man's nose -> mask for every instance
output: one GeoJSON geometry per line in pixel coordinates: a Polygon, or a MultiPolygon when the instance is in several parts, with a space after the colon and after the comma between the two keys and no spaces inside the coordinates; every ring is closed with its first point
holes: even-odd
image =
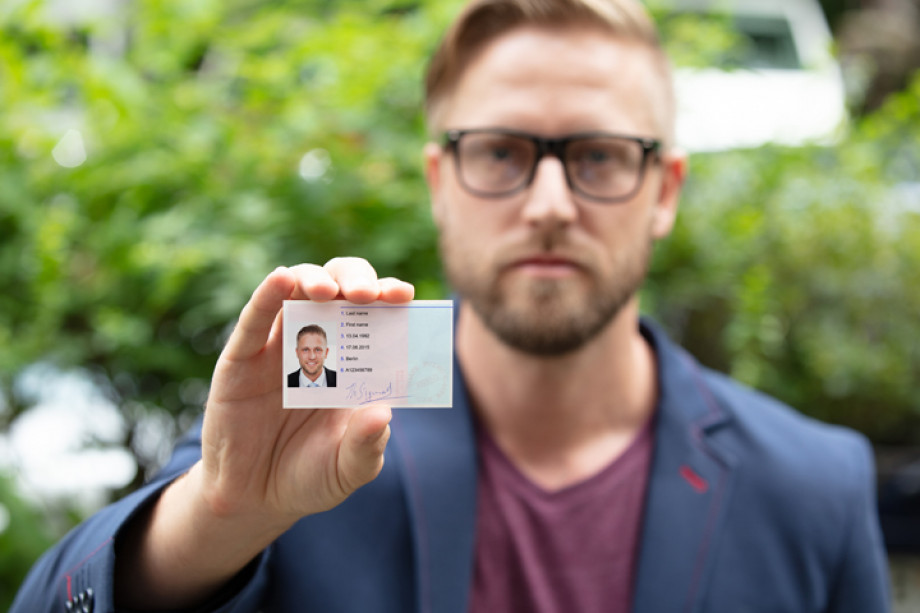
{"type": "Polygon", "coordinates": [[[566,225],[576,220],[578,211],[566,179],[564,166],[556,156],[547,155],[541,159],[537,167],[535,176],[527,194],[527,199],[522,213],[526,222],[538,225],[546,224],[555,225],[566,225]]]}

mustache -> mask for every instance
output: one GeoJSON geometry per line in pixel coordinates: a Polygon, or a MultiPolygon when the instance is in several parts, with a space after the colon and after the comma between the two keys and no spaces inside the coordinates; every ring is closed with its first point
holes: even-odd
{"type": "Polygon", "coordinates": [[[592,268],[594,260],[592,256],[592,251],[567,235],[558,233],[542,233],[538,235],[532,235],[524,239],[507,243],[497,249],[495,261],[499,268],[507,268],[526,261],[545,262],[562,262],[572,264],[582,268],[592,268]]]}

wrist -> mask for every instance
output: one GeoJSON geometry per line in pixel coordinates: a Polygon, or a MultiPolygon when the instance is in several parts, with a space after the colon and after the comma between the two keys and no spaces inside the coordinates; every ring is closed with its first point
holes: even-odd
{"type": "Polygon", "coordinates": [[[186,502],[187,524],[200,538],[207,540],[222,540],[225,535],[234,535],[225,541],[224,553],[237,559],[246,558],[245,563],[259,553],[293,525],[300,517],[289,517],[259,505],[259,502],[243,498],[233,498],[219,492],[207,475],[203,463],[197,462],[179,482],[167,493],[186,502]]]}

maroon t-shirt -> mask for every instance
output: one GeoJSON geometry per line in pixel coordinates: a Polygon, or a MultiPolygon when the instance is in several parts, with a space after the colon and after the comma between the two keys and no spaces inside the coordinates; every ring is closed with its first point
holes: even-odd
{"type": "Polygon", "coordinates": [[[480,427],[477,434],[480,464],[474,576],[469,613],[595,613],[627,613],[631,608],[639,535],[652,449],[651,425],[647,423],[628,448],[608,466],[588,479],[558,491],[546,491],[526,478],[497,446],[489,434],[480,427]]]}

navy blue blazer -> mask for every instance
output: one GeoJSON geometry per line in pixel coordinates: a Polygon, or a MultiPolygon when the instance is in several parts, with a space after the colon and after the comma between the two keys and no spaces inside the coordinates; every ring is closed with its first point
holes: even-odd
{"type": "MultiPolygon", "coordinates": [[[[885,613],[889,610],[887,568],[875,510],[874,473],[869,445],[859,434],[808,419],[776,401],[703,368],[649,324],[642,327],[658,356],[659,396],[651,477],[645,507],[633,610],[637,613],[885,613]]],[[[460,371],[456,370],[454,408],[395,411],[383,473],[335,509],[301,520],[251,564],[214,610],[224,612],[283,612],[466,613],[472,574],[477,465],[469,402],[460,371]]],[[[114,543],[125,521],[200,457],[199,428],[180,441],[169,464],[151,484],[106,508],[77,528],[37,563],[19,592],[12,613],[63,612],[67,599],[93,599],[96,611],[112,611],[114,543]]]]}

